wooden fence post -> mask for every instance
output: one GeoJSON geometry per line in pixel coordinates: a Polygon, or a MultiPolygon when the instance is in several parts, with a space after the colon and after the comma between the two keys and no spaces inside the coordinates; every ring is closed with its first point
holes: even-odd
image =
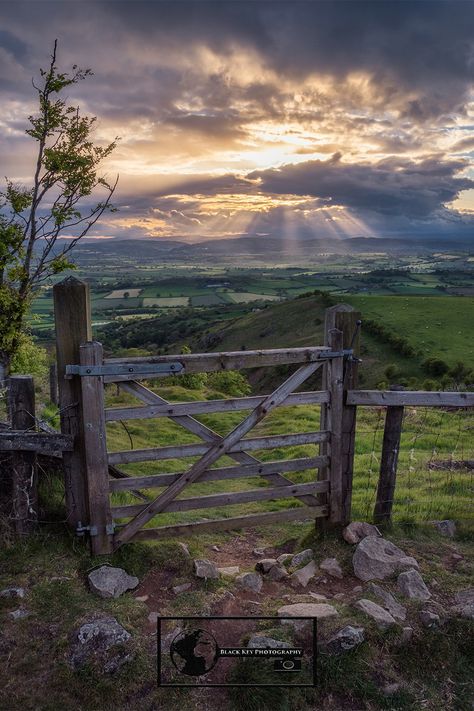
{"type": "MultiPolygon", "coordinates": [[[[32,451],[17,451],[12,453],[12,514],[14,521],[14,531],[19,534],[28,534],[35,529],[38,519],[38,497],[37,454],[32,451]]],[[[16,375],[9,378],[9,400],[12,430],[36,430],[35,411],[35,399],[34,382],[32,376],[16,375]]]]}
{"type": "MultiPolygon", "coordinates": [[[[327,388],[330,393],[330,402],[327,408],[327,424],[330,434],[329,450],[330,454],[330,463],[328,469],[328,476],[330,484],[329,497],[329,523],[336,526],[342,523],[343,482],[342,475],[342,423],[343,401],[343,375],[344,369],[343,356],[330,358],[329,366],[327,370],[328,374],[327,388]]],[[[329,333],[329,345],[332,351],[338,351],[342,349],[343,339],[342,331],[332,328],[329,333]]]]}
{"type": "Polygon", "coordinates": [[[49,368],[49,382],[50,400],[54,405],[58,405],[58,386],[57,371],[57,367],[56,363],[52,363],[49,368]]]}
{"type": "Polygon", "coordinates": [[[385,423],[384,434],[376,503],[374,509],[374,523],[386,523],[390,522],[395,489],[398,458],[399,452],[404,410],[404,406],[387,407],[385,423]]]}
{"type": "Polygon", "coordinates": [[[65,496],[68,522],[75,528],[79,522],[85,522],[88,518],[84,472],[85,468],[83,455],[84,451],[81,405],[81,386],[79,378],[64,379],[66,365],[79,363],[79,345],[92,339],[89,287],[87,284],[73,277],[69,277],[53,287],[56,334],[56,352],[60,415],[62,433],[74,436],[75,440],[74,452],[65,452],[63,460],[65,483],[65,496]]]}
{"type": "MultiPolygon", "coordinates": [[[[341,440],[341,523],[345,525],[351,521],[352,486],[354,463],[354,454],[357,407],[346,404],[346,391],[358,388],[358,363],[357,358],[360,353],[360,313],[347,304],[338,304],[327,309],[325,313],[325,334],[324,345],[330,346],[330,333],[333,328],[343,332],[342,344],[344,349],[353,348],[355,360],[346,359],[344,371],[341,440]]],[[[328,411],[326,406],[321,406],[321,430],[328,430],[328,411]]],[[[324,366],[325,372],[323,380],[325,389],[329,389],[329,382],[330,362],[324,366]]],[[[330,450],[330,443],[326,443],[321,446],[321,454],[328,454],[330,450]]],[[[327,478],[327,470],[320,470],[320,479],[327,478]]]]}
{"type": "MultiPolygon", "coordinates": [[[[113,537],[112,519],[109,496],[109,479],[106,437],[106,427],[103,376],[80,376],[82,395],[82,406],[84,437],[84,454],[89,516],[91,549],[93,554],[104,554],[111,553],[113,537]]],[[[80,365],[85,366],[103,365],[103,349],[101,344],[97,342],[88,342],[80,346],[80,365]]]]}

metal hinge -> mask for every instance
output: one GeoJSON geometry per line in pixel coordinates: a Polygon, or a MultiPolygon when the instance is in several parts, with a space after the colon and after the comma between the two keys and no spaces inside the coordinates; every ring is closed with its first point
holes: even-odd
{"type": "Polygon", "coordinates": [[[184,365],[179,362],[173,362],[171,363],[147,364],[110,364],[90,366],[72,365],[67,365],[65,371],[65,377],[72,377],[73,375],[86,376],[113,376],[128,375],[132,374],[141,375],[147,374],[152,375],[172,375],[184,372],[184,365]]]}
{"type": "Polygon", "coordinates": [[[353,348],[345,349],[338,351],[333,351],[329,350],[319,353],[319,359],[326,359],[340,357],[353,357],[353,348]]]}
{"type": "MultiPolygon", "coordinates": [[[[76,527],[76,535],[81,537],[85,535],[86,531],[91,537],[98,536],[98,531],[97,526],[92,525],[82,525],[82,522],[79,521],[76,527]]],[[[115,527],[115,523],[110,523],[105,526],[106,533],[110,535],[114,534],[115,527]]]]}

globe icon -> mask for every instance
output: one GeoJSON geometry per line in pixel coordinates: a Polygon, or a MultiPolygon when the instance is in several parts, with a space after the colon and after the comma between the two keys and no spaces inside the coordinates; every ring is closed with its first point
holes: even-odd
{"type": "Polygon", "coordinates": [[[172,662],[175,667],[180,673],[192,676],[200,676],[210,671],[216,664],[219,654],[219,649],[215,639],[208,631],[201,629],[180,632],[173,640],[170,646],[170,654],[172,662]]]}

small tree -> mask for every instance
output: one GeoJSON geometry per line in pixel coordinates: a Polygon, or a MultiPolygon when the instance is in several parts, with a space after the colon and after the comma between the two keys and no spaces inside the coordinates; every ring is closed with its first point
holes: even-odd
{"type": "Polygon", "coordinates": [[[91,133],[96,117],[81,116],[78,107],[70,106],[59,96],[66,88],[79,82],[92,74],[90,69],[83,70],[74,65],[72,75],[58,71],[56,63],[57,44],[56,40],[48,70],[40,69],[41,83],[32,83],[38,97],[38,113],[29,117],[30,127],[25,132],[37,143],[34,174],[31,187],[17,185],[7,178],[5,191],[0,193],[0,382],[6,376],[12,359],[18,351],[25,326],[25,318],[35,293],[48,278],[73,266],[69,260],[69,254],[79,240],[83,238],[106,210],[114,210],[110,202],[118,181],[111,183],[97,173],[98,166],[115,148],[117,139],[103,147],[95,146],[91,140],[91,133]],[[105,199],[92,206],[85,207],[80,203],[98,187],[104,189],[105,199]],[[71,235],[71,240],[58,242],[59,237],[71,235]]]}

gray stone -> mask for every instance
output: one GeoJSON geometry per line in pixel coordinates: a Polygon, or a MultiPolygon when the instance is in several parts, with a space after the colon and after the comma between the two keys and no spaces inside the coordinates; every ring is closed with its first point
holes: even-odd
{"type": "Polygon", "coordinates": [[[405,596],[411,599],[415,599],[425,601],[429,599],[431,595],[422,578],[418,571],[413,569],[402,573],[398,576],[397,583],[399,589],[405,596]]]}
{"type": "Polygon", "coordinates": [[[340,592],[341,593],[337,593],[332,596],[332,599],[337,601],[341,601],[345,600],[346,597],[344,593],[340,592]]]}
{"type": "Polygon", "coordinates": [[[440,521],[434,521],[432,522],[434,526],[440,534],[440,535],[451,538],[454,538],[456,534],[456,523],[452,520],[442,520],[440,521]]]}
{"type": "Polygon", "coordinates": [[[470,619],[474,619],[474,587],[458,592],[455,596],[456,605],[450,610],[455,616],[470,619]]]}
{"type": "Polygon", "coordinates": [[[379,537],[371,536],[367,536],[358,544],[353,556],[353,565],[355,574],[360,580],[367,581],[377,579],[384,579],[390,577],[401,570],[412,567],[417,567],[417,563],[414,558],[407,557],[405,553],[391,542],[379,537]]]}
{"type": "Polygon", "coordinates": [[[215,579],[219,578],[219,574],[217,566],[212,562],[206,559],[194,559],[194,572],[196,577],[203,579],[215,579]]]}
{"type": "Polygon", "coordinates": [[[470,588],[460,591],[455,594],[455,599],[456,603],[461,604],[474,604],[474,588],[470,588]]]}
{"type": "Polygon", "coordinates": [[[18,598],[23,599],[25,596],[25,592],[24,588],[18,587],[9,587],[11,588],[6,588],[0,591],[0,598],[18,598]]]}
{"type": "Polygon", "coordinates": [[[261,573],[265,574],[269,572],[271,568],[278,564],[276,559],[270,558],[266,558],[268,559],[263,559],[257,562],[255,566],[255,570],[261,573]]]}
{"type": "Polygon", "coordinates": [[[308,564],[292,573],[290,577],[291,584],[298,586],[306,587],[309,582],[315,575],[317,571],[317,567],[313,559],[308,564]]]}
{"type": "Polygon", "coordinates": [[[133,653],[130,646],[131,635],[119,624],[115,618],[111,617],[97,620],[83,624],[74,634],[74,640],[69,659],[69,663],[73,669],[78,669],[88,664],[98,665],[103,673],[114,673],[124,664],[133,658],[133,653]]]}
{"type": "Polygon", "coordinates": [[[312,549],[306,549],[294,555],[291,560],[291,567],[297,567],[303,565],[309,562],[313,559],[314,555],[312,549]]]}
{"type": "Polygon", "coordinates": [[[240,570],[239,566],[228,566],[226,567],[218,568],[218,572],[222,575],[228,577],[235,577],[238,573],[239,575],[240,570]]]}
{"type": "Polygon", "coordinates": [[[380,536],[382,535],[377,527],[366,522],[355,521],[350,523],[349,525],[344,528],[342,533],[344,540],[350,544],[356,544],[368,536],[380,536]]]}
{"type": "Polygon", "coordinates": [[[363,591],[363,586],[358,585],[358,586],[353,587],[352,592],[357,593],[359,593],[363,591]]]}
{"type": "Polygon", "coordinates": [[[383,601],[383,607],[396,619],[400,621],[405,621],[407,612],[406,608],[399,603],[397,601],[391,593],[375,583],[371,582],[369,585],[369,590],[380,599],[383,601]]]}
{"type": "Polygon", "coordinates": [[[283,641],[273,639],[273,638],[256,634],[254,634],[250,639],[247,645],[248,648],[267,648],[274,649],[285,648],[289,648],[292,646],[288,643],[283,641]]]}
{"type": "MultiPolygon", "coordinates": [[[[315,617],[318,619],[323,619],[339,615],[337,611],[332,605],[325,603],[307,603],[301,602],[284,606],[278,609],[278,617],[315,617]]],[[[290,623],[290,620],[287,621],[283,620],[284,623],[290,623]]]]}
{"type": "Polygon", "coordinates": [[[331,576],[342,579],[343,573],[341,568],[336,558],[325,558],[319,565],[320,568],[331,576]]]}
{"type": "Polygon", "coordinates": [[[287,570],[281,565],[274,565],[270,570],[267,575],[267,579],[274,581],[280,581],[289,577],[287,570]]]}
{"type": "Polygon", "coordinates": [[[135,597],[135,600],[142,602],[144,602],[148,600],[149,599],[149,595],[142,595],[144,596],[139,596],[135,597]]]}
{"type": "Polygon", "coordinates": [[[281,564],[284,564],[291,560],[293,558],[293,554],[289,553],[284,553],[277,557],[277,562],[281,564]]]}
{"type": "Polygon", "coordinates": [[[191,588],[191,584],[192,583],[188,582],[172,587],[172,590],[174,594],[179,594],[188,590],[191,588]]]}
{"type": "Polygon", "coordinates": [[[326,645],[327,651],[331,654],[340,654],[351,650],[360,645],[365,639],[365,633],[364,628],[348,625],[341,629],[329,639],[326,645]]]}
{"type": "Polygon", "coordinates": [[[265,549],[261,548],[254,548],[252,552],[254,556],[255,556],[258,558],[263,558],[265,555],[265,549]]]}
{"type": "Polygon", "coordinates": [[[456,553],[452,553],[451,557],[454,562],[457,563],[463,560],[464,560],[464,556],[460,554],[456,553]]]}
{"type": "Polygon", "coordinates": [[[24,609],[18,609],[8,613],[11,618],[15,620],[27,618],[30,614],[29,610],[24,609]]]}
{"type": "Polygon", "coordinates": [[[216,545],[213,545],[211,548],[212,550],[216,552],[220,552],[220,548],[216,545]]]}
{"type": "Polygon", "coordinates": [[[178,544],[177,544],[181,550],[184,554],[186,558],[190,559],[191,557],[191,555],[187,545],[186,544],[182,542],[178,542],[178,544]]]}
{"type": "Polygon", "coordinates": [[[156,624],[159,614],[157,611],[151,611],[148,616],[149,623],[156,624]]]}
{"type": "Polygon", "coordinates": [[[312,592],[307,593],[314,599],[320,602],[324,602],[327,601],[328,597],[323,594],[316,593],[312,592]]]}
{"type": "Polygon", "coordinates": [[[137,577],[128,575],[123,569],[109,566],[102,566],[94,570],[88,575],[88,580],[90,589],[102,598],[117,598],[125,592],[135,588],[140,583],[137,577]]]}
{"type": "Polygon", "coordinates": [[[353,604],[355,607],[363,612],[375,621],[379,629],[385,630],[396,624],[395,620],[390,613],[380,606],[372,601],[367,599],[362,599],[353,604]]]}
{"type": "Polygon", "coordinates": [[[169,652],[171,643],[176,636],[180,634],[184,630],[180,627],[176,627],[167,634],[162,635],[161,640],[161,649],[162,653],[165,652],[169,652]]]}
{"type": "Polygon", "coordinates": [[[438,627],[440,623],[440,616],[428,610],[422,610],[419,615],[422,625],[428,628],[438,627]]]}
{"type": "Polygon", "coordinates": [[[247,572],[241,574],[236,577],[236,583],[242,587],[253,591],[258,593],[261,591],[263,584],[263,580],[262,576],[258,573],[251,572],[247,572]]]}

